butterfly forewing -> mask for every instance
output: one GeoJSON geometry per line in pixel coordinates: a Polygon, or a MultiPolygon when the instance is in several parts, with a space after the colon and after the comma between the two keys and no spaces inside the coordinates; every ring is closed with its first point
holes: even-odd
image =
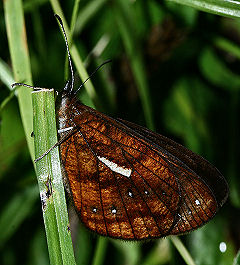
{"type": "MultiPolygon", "coordinates": [[[[191,168],[190,156],[188,165],[179,159],[174,152],[169,152],[176,147],[172,143],[160,145],[165,138],[139,126],[123,121],[118,121],[94,110],[70,98],[68,103],[65,99],[59,111],[59,128],[72,128],[70,132],[66,132],[64,136],[69,135],[68,139],[61,144],[61,156],[69,188],[71,192],[76,210],[84,224],[90,229],[102,235],[118,238],[133,240],[161,237],[173,234],[178,234],[190,231],[201,226],[213,217],[218,209],[219,201],[224,199],[215,194],[215,190],[191,168]]],[[[185,151],[185,157],[190,155],[185,151]]],[[[199,160],[201,158],[194,154],[199,160]]]]}

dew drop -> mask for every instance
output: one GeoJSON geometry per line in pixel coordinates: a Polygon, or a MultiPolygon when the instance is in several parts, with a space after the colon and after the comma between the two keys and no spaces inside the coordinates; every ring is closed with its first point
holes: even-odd
{"type": "Polygon", "coordinates": [[[95,207],[93,207],[92,210],[93,213],[96,213],[97,212],[97,208],[95,207]]]}
{"type": "Polygon", "coordinates": [[[222,253],[226,252],[227,248],[227,246],[225,242],[221,242],[219,245],[219,249],[222,253]]]}

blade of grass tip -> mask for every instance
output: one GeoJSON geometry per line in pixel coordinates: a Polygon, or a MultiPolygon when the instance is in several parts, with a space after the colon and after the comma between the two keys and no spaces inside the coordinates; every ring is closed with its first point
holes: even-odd
{"type": "Polygon", "coordinates": [[[98,236],[97,246],[96,246],[93,260],[92,265],[99,265],[103,264],[104,259],[106,250],[107,248],[108,239],[107,238],[99,237],[98,236]]]}
{"type": "MultiPolygon", "coordinates": [[[[49,154],[45,156],[36,163],[36,169],[38,180],[42,205],[43,215],[49,251],[50,263],[53,264],[75,264],[75,259],[74,257],[70,231],[64,190],[61,173],[60,161],[57,146],[49,154]]],[[[39,157],[47,150],[57,142],[57,135],[55,115],[55,108],[54,91],[52,90],[36,91],[32,93],[34,112],[34,137],[36,157],[39,157]]]]}
{"type": "MultiPolygon", "coordinates": [[[[88,77],[88,74],[84,66],[83,61],[81,58],[79,53],[75,45],[73,44],[72,43],[70,50],[70,52],[72,56],[73,61],[75,65],[79,75],[83,83],[88,77]]],[[[66,32],[66,35],[69,36],[69,29],[64,16],[63,13],[63,12],[58,1],[56,0],[50,0],[54,13],[58,14],[61,18],[63,22],[64,27],[66,32]]],[[[87,93],[92,101],[98,103],[97,96],[95,89],[90,79],[89,81],[84,84],[85,90],[86,88],[87,93]]]]}
{"type": "MultiPolygon", "coordinates": [[[[30,84],[32,83],[32,79],[31,74],[29,57],[27,43],[25,27],[23,12],[22,1],[20,0],[9,0],[7,1],[3,1],[4,7],[4,11],[7,34],[10,52],[13,70],[15,82],[24,82],[30,84]]],[[[31,137],[33,116],[32,112],[31,89],[24,87],[20,87],[17,91],[20,111],[24,129],[30,153],[33,161],[34,155],[33,140],[31,137]]]]}
{"type": "Polygon", "coordinates": [[[170,239],[171,240],[173,244],[179,252],[182,257],[186,263],[188,265],[196,265],[196,264],[190,254],[186,248],[183,244],[181,240],[176,236],[171,236],[170,239]]]}
{"type": "Polygon", "coordinates": [[[138,41],[134,33],[134,27],[133,23],[129,26],[132,20],[131,17],[127,19],[123,16],[129,14],[129,12],[125,12],[126,9],[128,10],[132,8],[128,8],[125,8],[126,2],[122,0],[117,0],[119,1],[115,1],[114,11],[119,30],[131,65],[131,67],[138,89],[145,117],[148,128],[152,130],[155,128],[153,120],[151,103],[150,99],[149,90],[147,83],[146,73],[143,61],[142,56],[138,48],[138,41]]]}

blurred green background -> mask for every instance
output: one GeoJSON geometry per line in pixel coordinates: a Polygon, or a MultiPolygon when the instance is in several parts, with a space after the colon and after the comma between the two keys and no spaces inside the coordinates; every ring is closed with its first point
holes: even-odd
{"type": "MultiPolygon", "coordinates": [[[[75,25],[70,43],[74,44],[75,52],[73,56],[77,84],[81,84],[85,72],[80,69],[81,59],[89,74],[104,60],[112,59],[112,63],[102,68],[92,79],[87,88],[80,89],[79,97],[85,103],[115,117],[119,117],[145,126],[173,139],[206,158],[218,168],[227,179],[230,189],[230,198],[213,220],[202,228],[180,238],[191,256],[194,264],[240,264],[237,254],[240,244],[240,183],[238,171],[239,159],[239,141],[240,39],[239,1],[177,1],[194,7],[167,1],[94,0],[68,1],[26,0],[6,0],[0,4],[0,30],[1,34],[0,57],[0,101],[1,105],[0,130],[0,264],[49,264],[48,254],[37,182],[23,127],[24,122],[28,141],[31,146],[31,109],[28,105],[28,89],[12,91],[10,85],[13,81],[31,83],[31,74],[34,86],[54,88],[59,91],[63,88],[67,75],[65,46],[60,29],[53,14],[58,13],[69,24],[75,25]],[[23,31],[20,41],[15,30],[21,21],[21,14],[24,15],[27,38],[25,42],[23,31]],[[9,42],[13,43],[10,56],[9,42]],[[226,246],[225,250],[220,251],[220,246],[226,246]],[[76,16],[72,20],[74,8],[76,16]],[[19,110],[21,104],[22,118],[19,110]],[[78,61],[76,54],[80,56],[78,61]]],[[[162,264],[185,264],[182,253],[170,239],[163,239],[137,243],[106,239],[100,252],[102,257],[94,260],[99,237],[85,230],[70,209],[70,217],[77,264],[143,264],[147,265],[162,264]]]]}

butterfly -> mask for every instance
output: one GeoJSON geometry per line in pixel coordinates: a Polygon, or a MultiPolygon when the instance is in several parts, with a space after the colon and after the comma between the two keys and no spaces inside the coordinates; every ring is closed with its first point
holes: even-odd
{"type": "MultiPolygon", "coordinates": [[[[137,240],[159,238],[171,235],[184,234],[200,227],[212,219],[228,197],[228,184],[220,172],[205,159],[170,139],[131,122],[120,119],[115,119],[81,103],[76,96],[79,89],[74,91],[74,77],[66,34],[60,17],[55,15],[59,22],[65,38],[71,73],[71,79],[67,82],[63,91],[57,113],[60,141],[56,144],[60,146],[60,153],[66,186],[69,191],[76,211],[82,223],[89,229],[103,236],[128,240],[137,240]]],[[[39,160],[53,149],[49,149],[39,160]]]]}

